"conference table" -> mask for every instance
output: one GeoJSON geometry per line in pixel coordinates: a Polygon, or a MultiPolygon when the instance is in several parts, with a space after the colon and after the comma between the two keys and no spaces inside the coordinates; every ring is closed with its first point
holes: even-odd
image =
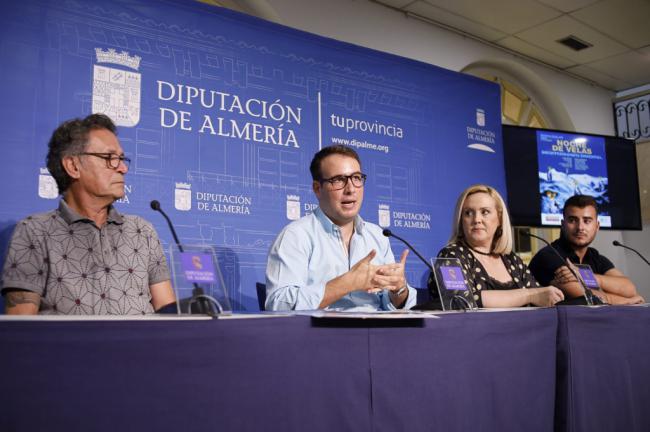
{"type": "Polygon", "coordinates": [[[640,408],[650,402],[648,351],[649,308],[590,308],[573,306],[543,309],[413,315],[372,318],[329,314],[316,316],[240,315],[220,319],[154,318],[71,320],[28,320],[3,317],[0,321],[0,366],[4,376],[0,381],[1,431],[249,430],[314,431],[463,431],[648,430],[649,416],[640,408]],[[624,365],[614,366],[624,357],[624,365]]]}
{"type": "Polygon", "coordinates": [[[0,320],[1,371],[0,404],[5,415],[0,416],[0,431],[21,431],[214,430],[343,431],[505,430],[509,424],[522,431],[552,430],[555,381],[555,342],[557,315],[553,308],[544,310],[443,314],[437,317],[371,319],[298,316],[237,317],[213,320],[51,321],[0,320]]]}
{"type": "Polygon", "coordinates": [[[556,406],[556,431],[634,431],[645,432],[650,431],[650,309],[648,305],[637,306],[558,307],[558,394],[556,406]]]}

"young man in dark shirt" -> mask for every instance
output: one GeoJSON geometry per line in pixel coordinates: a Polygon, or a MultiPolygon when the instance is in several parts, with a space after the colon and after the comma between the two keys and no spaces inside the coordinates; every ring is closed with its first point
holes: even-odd
{"type": "Polygon", "coordinates": [[[599,228],[597,204],[593,197],[582,195],[575,195],[566,201],[563,210],[563,216],[560,238],[551,244],[565,260],[564,264],[559,257],[547,246],[540,250],[532,259],[529,268],[539,283],[543,285],[551,284],[561,289],[569,299],[583,296],[583,288],[569,270],[567,265],[576,264],[589,264],[602,291],[591,291],[606,302],[612,304],[628,304],[643,303],[644,299],[637,293],[635,285],[622,272],[617,269],[609,259],[599,253],[596,249],[589,246],[594,240],[599,228]]]}

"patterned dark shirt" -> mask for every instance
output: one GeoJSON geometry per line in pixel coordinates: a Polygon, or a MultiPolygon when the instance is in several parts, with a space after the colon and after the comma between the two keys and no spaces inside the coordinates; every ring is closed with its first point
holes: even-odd
{"type": "Polygon", "coordinates": [[[458,258],[460,262],[465,279],[479,307],[483,307],[481,295],[481,291],[495,289],[512,289],[536,287],[540,286],[531,273],[525,264],[517,254],[513,252],[500,256],[503,262],[512,279],[510,283],[501,282],[489,276],[486,270],[480,262],[466,245],[462,243],[451,243],[445,247],[438,253],[438,257],[443,258],[458,258]]]}
{"type": "Polygon", "coordinates": [[[166,260],[156,233],[150,223],[137,216],[119,214],[115,208],[110,207],[106,224],[99,229],[93,221],[79,215],[61,199],[58,210],[30,216],[18,223],[14,231],[5,262],[2,277],[1,289],[18,288],[41,294],[40,314],[61,314],[96,315],[107,314],[126,315],[154,313],[149,286],[170,279],[166,260]]]}

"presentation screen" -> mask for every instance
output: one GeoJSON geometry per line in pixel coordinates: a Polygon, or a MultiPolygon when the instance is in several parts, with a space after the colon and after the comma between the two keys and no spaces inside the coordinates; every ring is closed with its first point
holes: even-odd
{"type": "Polygon", "coordinates": [[[590,134],[511,126],[503,126],[504,152],[509,209],[514,225],[544,227],[560,226],[562,219],[562,209],[567,199],[577,194],[593,196],[598,204],[600,227],[608,229],[642,229],[641,220],[635,142],[621,138],[590,134]]]}

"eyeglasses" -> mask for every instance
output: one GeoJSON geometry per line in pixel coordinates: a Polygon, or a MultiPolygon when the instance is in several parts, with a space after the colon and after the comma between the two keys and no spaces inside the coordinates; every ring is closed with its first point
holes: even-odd
{"type": "Polygon", "coordinates": [[[105,160],[107,168],[112,169],[117,169],[121,161],[128,169],[130,165],[131,159],[126,157],[123,155],[119,156],[115,154],[111,153],[102,153],[84,152],[77,155],[85,155],[94,156],[105,160]]]}
{"type": "Polygon", "coordinates": [[[359,188],[363,187],[367,178],[367,175],[360,173],[356,173],[349,175],[340,175],[332,177],[328,179],[321,179],[320,182],[322,183],[327,182],[331,184],[331,190],[338,190],[342,189],[346,187],[349,181],[351,181],[353,186],[359,188]]]}

